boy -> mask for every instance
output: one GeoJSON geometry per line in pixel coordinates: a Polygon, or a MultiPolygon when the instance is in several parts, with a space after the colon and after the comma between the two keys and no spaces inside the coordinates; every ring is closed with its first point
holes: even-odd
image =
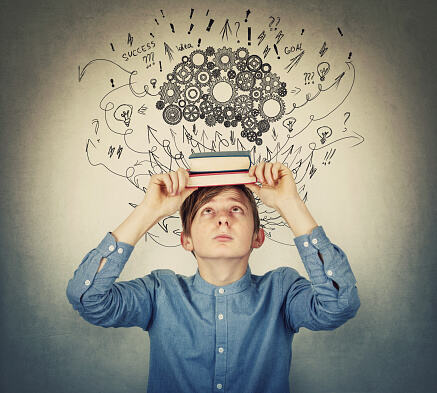
{"type": "Polygon", "coordinates": [[[97,248],[86,255],[67,286],[67,296],[72,305],[87,322],[104,327],[122,327],[139,326],[150,334],[150,359],[148,393],[177,392],[197,393],[216,392],[239,393],[288,393],[292,338],[301,326],[313,330],[332,330],[354,317],[360,305],[355,279],[345,253],[327,238],[322,227],[318,226],[298,194],[291,171],[282,164],[263,162],[250,168],[250,175],[255,175],[262,186],[253,184],[187,189],[188,172],[184,169],[152,176],[145,199],[114,232],[108,232],[97,248]],[[158,269],[141,278],[115,283],[137,241],[160,219],[180,210],[183,227],[181,242],[185,250],[192,252],[199,264],[195,276],[187,277],[166,269],[158,269]],[[292,267],[280,267],[261,276],[251,274],[248,260],[252,250],[263,245],[264,232],[260,225],[255,201],[250,191],[258,195],[264,204],[277,210],[287,222],[295,235],[294,240],[311,281],[301,276],[292,267]]]}

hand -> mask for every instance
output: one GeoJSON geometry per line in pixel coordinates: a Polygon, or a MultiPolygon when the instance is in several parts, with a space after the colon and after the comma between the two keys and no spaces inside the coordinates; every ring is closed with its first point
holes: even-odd
{"type": "Polygon", "coordinates": [[[151,177],[145,197],[142,203],[145,204],[155,212],[156,212],[159,217],[165,217],[170,215],[179,210],[180,207],[186,198],[199,188],[195,187],[187,189],[186,187],[189,177],[188,171],[183,168],[178,168],[177,172],[173,171],[162,174],[156,174],[151,177]]]}
{"type": "Polygon", "coordinates": [[[277,162],[273,163],[262,161],[261,163],[250,167],[249,174],[251,176],[255,175],[258,182],[262,183],[261,187],[255,184],[245,184],[245,186],[255,193],[261,200],[264,204],[277,210],[289,201],[295,201],[300,199],[294,179],[291,170],[281,163],[277,162]]]}

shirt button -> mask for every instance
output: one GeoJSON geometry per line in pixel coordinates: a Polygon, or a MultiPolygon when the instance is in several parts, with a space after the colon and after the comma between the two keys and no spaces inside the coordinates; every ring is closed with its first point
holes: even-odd
{"type": "Polygon", "coordinates": [[[217,388],[220,389],[222,389],[222,384],[217,384],[217,388]]]}
{"type": "Polygon", "coordinates": [[[222,294],[226,291],[222,288],[220,288],[219,291],[220,294],[222,294]]]}
{"type": "Polygon", "coordinates": [[[224,351],[224,350],[221,346],[219,349],[220,354],[221,353],[225,352],[224,351]]]}
{"type": "Polygon", "coordinates": [[[111,252],[114,251],[115,248],[112,244],[111,246],[110,244],[109,249],[111,252]]]}
{"type": "Polygon", "coordinates": [[[308,243],[306,240],[304,243],[305,248],[306,247],[308,247],[308,243]]]}
{"type": "Polygon", "coordinates": [[[223,314],[219,314],[218,317],[221,321],[223,318],[223,314]]]}
{"type": "Polygon", "coordinates": [[[85,282],[85,285],[88,285],[86,286],[90,285],[90,280],[87,279],[85,282]]]}
{"type": "Polygon", "coordinates": [[[312,243],[315,244],[317,244],[317,240],[315,237],[313,240],[312,238],[312,243]]]}
{"type": "Polygon", "coordinates": [[[333,274],[334,273],[330,270],[328,270],[327,273],[328,276],[332,276],[333,274]]]}
{"type": "Polygon", "coordinates": [[[122,248],[118,248],[118,253],[121,254],[123,253],[123,249],[122,248]]]}

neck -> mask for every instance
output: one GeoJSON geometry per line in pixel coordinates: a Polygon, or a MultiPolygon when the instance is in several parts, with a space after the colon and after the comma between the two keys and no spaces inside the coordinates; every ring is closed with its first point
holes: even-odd
{"type": "Polygon", "coordinates": [[[241,261],[238,263],[230,263],[228,262],[224,263],[220,263],[214,262],[212,263],[198,260],[199,273],[202,278],[207,282],[213,285],[218,286],[224,286],[232,283],[242,278],[247,271],[248,261],[241,261]]]}

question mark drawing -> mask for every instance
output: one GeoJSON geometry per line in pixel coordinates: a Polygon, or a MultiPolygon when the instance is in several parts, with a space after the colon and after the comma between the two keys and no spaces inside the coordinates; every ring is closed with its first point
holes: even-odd
{"type": "Polygon", "coordinates": [[[346,125],[346,121],[348,120],[350,116],[350,112],[346,112],[343,114],[347,117],[346,118],[344,121],[345,129],[344,128],[343,132],[347,131],[346,125]]]}
{"type": "Polygon", "coordinates": [[[276,19],[272,16],[268,17],[272,19],[270,23],[269,22],[270,31],[274,30],[273,29],[272,26],[275,20],[276,19]]]}
{"type": "Polygon", "coordinates": [[[155,88],[157,81],[156,79],[151,79],[150,82],[152,84],[153,88],[155,88]]]}
{"type": "Polygon", "coordinates": [[[238,33],[240,26],[240,22],[236,21],[238,22],[235,22],[235,25],[238,25],[236,32],[237,43],[240,43],[240,40],[238,40],[238,33]]]}
{"type": "Polygon", "coordinates": [[[277,30],[277,27],[280,21],[280,17],[278,15],[276,26],[275,24],[275,29],[273,30],[277,30]]]}

